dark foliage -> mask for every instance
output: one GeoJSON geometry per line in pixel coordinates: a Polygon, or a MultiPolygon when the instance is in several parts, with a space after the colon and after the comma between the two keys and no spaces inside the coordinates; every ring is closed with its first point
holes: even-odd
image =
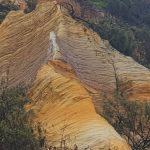
{"type": "Polygon", "coordinates": [[[150,25],[149,23],[150,13],[150,1],[148,0],[112,0],[106,0],[108,4],[107,7],[107,11],[108,11],[113,15],[117,17],[122,19],[127,22],[134,25],[141,25],[143,23],[147,25],[150,25]]]}
{"type": "Polygon", "coordinates": [[[134,33],[130,30],[128,30],[128,29],[124,27],[124,29],[120,24],[116,24],[116,23],[109,20],[106,20],[102,22],[98,25],[93,25],[93,29],[98,33],[100,34],[103,39],[109,40],[110,44],[115,48],[124,54],[130,56],[132,56],[133,49],[135,48],[137,43],[136,44],[134,33]]]}
{"type": "Polygon", "coordinates": [[[33,11],[34,10],[35,10],[37,4],[37,0],[26,0],[27,6],[26,10],[25,8],[25,13],[29,13],[33,11]]]}
{"type": "Polygon", "coordinates": [[[146,150],[150,148],[150,103],[144,102],[146,103],[130,102],[128,101],[121,96],[117,94],[115,96],[115,100],[111,100],[107,99],[104,105],[103,114],[104,116],[120,134],[121,135],[126,139],[133,150],[146,150]]]}
{"type": "Polygon", "coordinates": [[[127,55],[131,56],[140,63],[148,67],[150,66],[150,48],[149,50],[150,44],[150,1],[148,0],[88,0],[95,5],[96,5],[98,9],[100,9],[108,14],[104,19],[103,21],[98,24],[96,24],[96,31],[104,38],[108,40],[112,45],[115,48],[124,54],[127,55]]]}
{"type": "Polygon", "coordinates": [[[30,117],[32,113],[33,112],[26,112],[24,109],[24,105],[28,102],[28,98],[26,96],[26,89],[19,87],[8,90],[3,90],[0,96],[0,150],[38,150],[38,143],[33,134],[32,128],[30,126],[30,117]]]}
{"type": "Polygon", "coordinates": [[[10,2],[11,3],[1,3],[0,6],[0,23],[3,21],[6,16],[10,11],[15,10],[15,11],[19,9],[19,7],[10,2]]]}

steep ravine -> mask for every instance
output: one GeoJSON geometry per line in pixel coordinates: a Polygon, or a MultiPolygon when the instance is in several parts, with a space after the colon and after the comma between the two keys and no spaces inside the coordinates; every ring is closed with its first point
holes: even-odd
{"type": "Polygon", "coordinates": [[[69,126],[66,130],[65,137],[69,138],[72,145],[76,143],[82,148],[89,146],[95,149],[103,147],[107,150],[108,145],[112,147],[117,146],[121,150],[130,150],[126,143],[106,121],[96,113],[101,111],[101,104],[104,94],[112,96],[116,88],[116,75],[119,80],[121,89],[124,95],[131,100],[150,100],[150,71],[144,67],[135,62],[132,58],[124,56],[112,48],[107,41],[102,40],[97,34],[69,16],[66,9],[57,5],[52,1],[49,2],[40,4],[35,11],[25,15],[22,11],[12,12],[8,15],[0,27],[0,75],[1,81],[5,81],[5,86],[12,87],[20,83],[30,84],[31,88],[29,95],[31,102],[27,107],[28,110],[32,109],[35,113],[34,124],[40,122],[45,130],[47,141],[49,145],[57,145],[61,137],[61,129],[65,124],[69,122],[69,126]],[[96,112],[90,94],[97,98],[93,100],[96,108],[96,112]]]}

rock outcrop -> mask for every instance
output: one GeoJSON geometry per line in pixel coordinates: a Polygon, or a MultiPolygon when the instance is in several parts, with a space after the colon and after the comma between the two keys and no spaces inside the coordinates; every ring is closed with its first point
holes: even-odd
{"type": "Polygon", "coordinates": [[[5,86],[10,87],[14,86],[20,83],[29,84],[31,85],[30,97],[32,101],[28,109],[32,109],[35,113],[34,121],[41,123],[46,131],[48,142],[51,145],[50,140],[57,141],[62,137],[56,133],[56,136],[53,131],[61,130],[64,125],[63,121],[67,121],[71,125],[64,135],[72,137],[77,135],[77,143],[80,147],[84,147],[82,144],[96,148],[110,145],[119,147],[119,150],[127,150],[129,149],[127,145],[107,122],[101,117],[96,114],[89,93],[93,96],[97,113],[101,111],[101,101],[104,95],[112,96],[118,85],[124,96],[131,100],[150,100],[150,71],[144,67],[135,62],[132,58],[124,56],[110,46],[108,42],[103,40],[95,33],[77,21],[71,18],[66,9],[57,5],[55,1],[52,0],[48,2],[40,4],[35,11],[25,15],[22,11],[12,12],[8,15],[0,27],[0,79],[5,82],[5,86]],[[71,65],[75,73],[70,72],[67,66],[63,61],[71,65]],[[53,60],[48,65],[44,65],[50,60],[53,60]],[[55,62],[58,58],[60,60],[58,64],[55,62]],[[88,93],[85,89],[86,88],[90,92],[88,93]],[[34,81],[34,85],[30,84],[34,81]]]}
{"type": "Polygon", "coordinates": [[[51,43],[49,38],[50,32],[54,32],[56,35],[56,41],[60,50],[59,50],[65,61],[73,66],[77,75],[84,84],[93,89],[103,94],[108,93],[113,93],[116,88],[116,82],[119,82],[123,93],[126,97],[135,100],[149,100],[150,96],[150,70],[142,66],[135,62],[132,58],[124,56],[112,48],[109,43],[103,40],[95,33],[76,21],[72,19],[62,7],[56,6],[55,2],[51,2],[43,3],[37,9],[37,10],[25,15],[20,11],[10,13],[0,27],[0,51],[0,72],[1,78],[6,78],[8,86],[14,86],[21,82],[28,84],[34,79],[37,72],[43,63],[44,64],[50,57],[50,51],[51,43]]]}
{"type": "Polygon", "coordinates": [[[103,20],[106,14],[103,12],[97,9],[91,5],[90,6],[89,2],[82,0],[78,1],[80,0],[57,0],[58,4],[61,4],[67,7],[67,5],[69,5],[70,4],[73,8],[74,12],[74,16],[78,17],[86,21],[88,21],[92,23],[98,23],[103,20]]]}
{"type": "Polygon", "coordinates": [[[46,137],[46,142],[48,146],[60,146],[60,145],[64,146],[64,142],[67,147],[73,148],[75,143],[79,149],[86,149],[86,148],[98,150],[101,149],[110,150],[108,149],[116,150],[129,150],[130,148],[126,143],[115,131],[107,122],[106,120],[97,114],[96,115],[95,109],[90,96],[81,83],[75,76],[73,71],[70,66],[65,63],[61,61],[50,61],[48,64],[43,66],[38,73],[37,77],[30,91],[29,96],[31,100],[31,104],[27,105],[27,110],[33,110],[35,116],[33,120],[35,129],[36,129],[39,122],[44,132],[43,133],[46,137]]]}
{"type": "MultiPolygon", "coordinates": [[[[72,8],[74,12],[73,15],[83,20],[88,21],[92,23],[98,23],[104,19],[105,16],[106,18],[106,13],[97,9],[87,1],[83,0],[56,0],[56,2],[60,5],[61,5],[66,8],[70,11],[72,11],[72,8]]],[[[49,0],[38,0],[38,3],[43,3],[49,0]]]]}

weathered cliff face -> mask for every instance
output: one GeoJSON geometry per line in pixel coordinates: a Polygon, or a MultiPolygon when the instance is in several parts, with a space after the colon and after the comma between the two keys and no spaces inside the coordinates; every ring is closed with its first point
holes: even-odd
{"type": "Polygon", "coordinates": [[[0,73],[2,80],[3,80],[7,81],[7,85],[10,86],[14,86],[18,84],[20,82],[22,82],[26,84],[30,83],[34,78],[37,72],[41,65],[42,64],[47,60],[48,56],[47,56],[49,45],[49,32],[55,28],[54,22],[52,22],[52,24],[50,19],[54,19],[54,15],[58,14],[57,13],[56,11],[51,12],[53,5],[49,4],[49,7],[40,6],[42,7],[40,9],[39,7],[37,12],[28,14],[29,15],[24,15],[23,12],[19,11],[15,12],[11,12],[4,21],[2,25],[0,27],[0,62],[0,73]]]}
{"type": "MultiPolygon", "coordinates": [[[[74,13],[73,15],[80,18],[86,20],[84,21],[89,21],[91,24],[91,22],[94,23],[99,23],[99,21],[103,20],[105,16],[105,13],[95,8],[91,5],[89,5],[87,1],[83,0],[56,0],[58,4],[61,4],[62,5],[69,10],[72,10],[73,8],[74,13]]],[[[39,3],[42,3],[47,1],[49,0],[38,0],[39,3]]]]}
{"type": "Polygon", "coordinates": [[[150,98],[150,71],[134,61],[130,57],[126,57],[122,55],[118,52],[112,49],[107,42],[103,41],[97,34],[78,23],[69,16],[63,13],[63,9],[58,8],[51,2],[43,3],[36,11],[29,14],[25,15],[19,11],[10,13],[4,22],[0,27],[1,34],[0,37],[0,50],[1,78],[8,80],[7,82],[8,86],[16,85],[20,82],[28,83],[33,80],[40,66],[48,60],[50,54],[49,51],[50,44],[49,35],[51,31],[55,32],[57,39],[58,46],[60,47],[60,51],[63,56],[65,61],[72,65],[81,81],[90,87],[97,90],[98,92],[103,94],[108,93],[113,93],[116,88],[116,82],[119,82],[124,95],[131,99],[143,100],[150,98]]]}
{"type": "MultiPolygon", "coordinates": [[[[131,100],[150,100],[150,70],[142,66],[137,63],[130,57],[124,56],[117,51],[112,48],[107,41],[103,41],[102,39],[97,36],[97,34],[92,31],[88,30],[80,24],[75,24],[69,21],[64,27],[62,24],[61,30],[59,30],[57,34],[58,38],[57,40],[59,45],[61,49],[62,54],[67,62],[72,65],[81,81],[85,84],[99,92],[101,96],[106,94],[107,95],[114,93],[117,85],[118,85],[124,96],[131,100]]],[[[99,107],[98,103],[101,101],[96,101],[96,106],[99,107]]]]}
{"type": "Polygon", "coordinates": [[[27,85],[33,82],[38,71],[36,79],[32,87],[29,95],[32,101],[28,109],[32,109],[35,113],[34,121],[41,123],[46,131],[46,135],[49,144],[53,144],[61,138],[59,132],[66,122],[70,125],[65,134],[68,138],[70,136],[72,140],[77,136],[77,144],[81,147],[89,145],[96,148],[110,145],[119,147],[119,150],[123,150],[129,149],[126,144],[105,120],[96,114],[92,103],[91,98],[85,88],[95,97],[94,101],[97,112],[101,112],[100,97],[103,101],[103,95],[107,94],[111,96],[115,90],[118,83],[121,90],[124,95],[131,100],[150,100],[150,71],[137,63],[129,57],[124,56],[115,50],[112,49],[108,42],[104,41],[95,33],[70,17],[64,8],[59,6],[53,0],[38,6],[36,10],[31,13],[25,15],[22,11],[15,12],[11,12],[0,26],[0,73],[1,81],[5,81],[5,86],[12,87],[22,82],[27,85]],[[75,77],[74,73],[62,61],[65,61],[66,63],[71,65],[77,76],[75,77]],[[54,60],[50,63],[43,66],[49,59],[54,60]],[[54,61],[59,59],[59,60],[63,60],[58,63],[54,61]]]}
{"type": "Polygon", "coordinates": [[[78,145],[79,149],[91,148],[92,149],[104,149],[106,150],[118,148],[118,150],[128,150],[130,149],[126,143],[102,117],[96,114],[92,100],[90,96],[81,83],[75,76],[73,71],[70,66],[61,61],[52,61],[43,66],[38,73],[37,77],[30,91],[29,96],[32,101],[27,107],[28,110],[33,110],[35,117],[33,121],[36,129],[39,121],[46,136],[47,145],[56,146],[60,146],[61,141],[65,141],[67,147],[73,148],[74,144],[78,145]]]}

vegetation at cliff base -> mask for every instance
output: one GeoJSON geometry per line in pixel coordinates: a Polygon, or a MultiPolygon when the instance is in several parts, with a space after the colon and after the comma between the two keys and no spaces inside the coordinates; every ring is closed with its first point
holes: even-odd
{"type": "Polygon", "coordinates": [[[116,130],[122,137],[124,137],[133,150],[148,150],[150,147],[150,103],[146,102],[135,102],[137,101],[132,102],[127,100],[121,96],[117,94],[115,94],[115,100],[106,99],[103,110],[103,115],[116,130]]]}
{"type": "Polygon", "coordinates": [[[30,126],[30,118],[32,113],[31,112],[27,112],[24,110],[24,106],[28,101],[28,99],[26,95],[26,90],[25,88],[17,87],[16,88],[5,90],[1,93],[0,98],[0,150],[37,150],[39,149],[38,145],[39,145],[37,140],[34,136],[32,129],[30,126]]]}

